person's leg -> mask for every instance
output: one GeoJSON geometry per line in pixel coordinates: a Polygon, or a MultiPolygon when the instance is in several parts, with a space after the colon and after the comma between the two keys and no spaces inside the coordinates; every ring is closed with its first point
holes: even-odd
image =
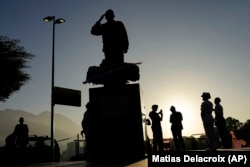
{"type": "Polygon", "coordinates": [[[211,121],[212,122],[208,122],[204,123],[204,127],[207,138],[208,139],[209,147],[211,150],[216,150],[217,146],[216,148],[216,140],[214,131],[213,122],[211,121]]]}
{"type": "Polygon", "coordinates": [[[178,137],[180,146],[183,151],[185,151],[186,150],[184,141],[182,136],[182,132],[183,131],[179,130],[178,137]]]}
{"type": "Polygon", "coordinates": [[[178,139],[177,135],[178,137],[178,135],[176,131],[177,130],[172,129],[172,133],[175,145],[177,151],[180,151],[180,147],[178,139]]]}

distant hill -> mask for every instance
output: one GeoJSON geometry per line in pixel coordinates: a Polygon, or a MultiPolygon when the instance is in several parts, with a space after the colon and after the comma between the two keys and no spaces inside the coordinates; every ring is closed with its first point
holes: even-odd
{"type": "MultiPolygon", "coordinates": [[[[0,146],[6,145],[5,144],[5,139],[8,135],[12,133],[15,127],[15,125],[19,123],[19,118],[22,117],[24,118],[24,123],[28,125],[29,129],[29,135],[46,136],[50,136],[51,113],[47,111],[42,112],[38,115],[32,114],[32,113],[20,110],[15,110],[8,109],[4,110],[0,110],[0,146]]],[[[60,146],[62,151],[66,149],[66,144],[76,139],[76,135],[81,131],[81,126],[68,118],[60,114],[56,113],[55,114],[54,116],[55,120],[55,125],[54,138],[57,140],[61,140],[66,138],[70,138],[70,139],[59,143],[60,146]]]]}

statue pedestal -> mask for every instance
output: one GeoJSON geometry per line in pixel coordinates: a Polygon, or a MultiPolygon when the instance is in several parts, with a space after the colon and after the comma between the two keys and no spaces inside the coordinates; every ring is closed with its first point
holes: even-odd
{"type": "Polygon", "coordinates": [[[92,162],[104,162],[102,161],[111,162],[125,162],[140,159],[145,157],[144,130],[143,115],[143,111],[144,106],[142,106],[140,88],[139,84],[128,84],[120,86],[112,87],[89,88],[89,100],[94,107],[91,113],[91,121],[90,126],[91,132],[90,141],[91,147],[90,156],[92,162]]]}

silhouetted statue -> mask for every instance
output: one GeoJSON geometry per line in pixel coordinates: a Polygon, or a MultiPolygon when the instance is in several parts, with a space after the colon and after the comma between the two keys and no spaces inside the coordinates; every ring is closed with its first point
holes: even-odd
{"type": "Polygon", "coordinates": [[[151,126],[153,134],[153,151],[163,151],[163,136],[162,132],[161,123],[163,116],[162,110],[161,109],[159,113],[155,112],[158,110],[158,105],[152,105],[152,111],[150,111],[149,116],[152,122],[152,126],[151,126]],[[158,150],[157,148],[158,146],[158,150]]]}
{"type": "Polygon", "coordinates": [[[102,50],[104,53],[105,58],[99,66],[90,66],[88,70],[86,79],[83,83],[103,84],[105,86],[112,86],[123,85],[131,81],[136,81],[140,78],[138,65],[142,62],[134,63],[130,63],[124,62],[124,53],[127,53],[129,46],[129,42],[126,29],[123,23],[119,21],[114,20],[115,16],[113,10],[109,9],[100,18],[91,28],[91,35],[102,36],[103,48],[102,50]],[[101,23],[104,17],[106,18],[107,22],[101,23]]]}
{"type": "Polygon", "coordinates": [[[127,52],[129,45],[129,43],[127,33],[124,24],[120,21],[115,21],[114,18],[115,16],[113,10],[109,9],[110,10],[107,10],[105,14],[104,13],[91,29],[91,34],[94,35],[98,35],[96,36],[102,35],[103,47],[103,51],[105,56],[105,60],[104,64],[106,65],[120,64],[124,62],[124,53],[128,53],[127,52]],[[107,22],[103,24],[101,24],[101,22],[105,16],[107,22]]]}
{"type": "Polygon", "coordinates": [[[13,133],[16,137],[16,145],[20,147],[26,147],[29,142],[28,141],[28,131],[29,133],[28,125],[26,124],[24,124],[24,118],[22,117],[20,117],[19,122],[20,123],[16,125],[13,133]]]}
{"type": "Polygon", "coordinates": [[[208,100],[211,98],[210,93],[206,92],[204,92],[201,96],[203,100],[202,104],[201,105],[201,116],[203,123],[204,129],[208,140],[209,146],[208,151],[216,151],[216,138],[214,130],[214,119],[212,115],[213,107],[213,103],[212,103],[208,100]]]}
{"type": "Polygon", "coordinates": [[[170,110],[172,113],[170,116],[170,123],[172,123],[171,128],[172,133],[174,140],[176,148],[177,151],[181,151],[181,150],[185,151],[185,146],[184,141],[182,137],[182,131],[183,127],[182,122],[183,118],[181,112],[177,112],[174,106],[172,106],[171,105],[170,110]]]}
{"type": "Polygon", "coordinates": [[[84,114],[82,122],[81,121],[82,129],[81,133],[83,136],[83,132],[85,136],[86,148],[86,161],[89,162],[90,162],[90,151],[91,147],[90,140],[90,133],[91,135],[90,130],[91,130],[90,127],[90,113],[92,109],[93,108],[91,103],[89,101],[86,105],[86,109],[87,109],[84,114]]]}
{"type": "Polygon", "coordinates": [[[223,115],[223,108],[220,103],[221,101],[222,100],[218,97],[217,96],[214,100],[215,106],[214,110],[215,112],[215,125],[218,129],[218,132],[221,139],[223,148],[231,148],[232,146],[232,142],[230,136],[229,138],[229,134],[226,129],[226,123],[225,119],[223,115]]]}

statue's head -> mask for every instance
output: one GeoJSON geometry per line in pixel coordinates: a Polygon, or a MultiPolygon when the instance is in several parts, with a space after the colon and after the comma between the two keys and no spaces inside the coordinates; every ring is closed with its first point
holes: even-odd
{"type": "Polygon", "coordinates": [[[110,9],[106,11],[105,16],[106,20],[109,21],[114,20],[115,15],[114,14],[113,10],[110,9]]]}

